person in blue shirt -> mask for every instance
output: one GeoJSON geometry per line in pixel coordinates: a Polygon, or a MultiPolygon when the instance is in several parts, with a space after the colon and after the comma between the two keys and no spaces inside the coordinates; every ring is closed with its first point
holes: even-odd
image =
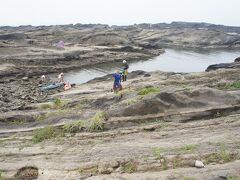
{"type": "Polygon", "coordinates": [[[113,92],[117,92],[118,90],[122,90],[121,79],[121,77],[122,79],[121,74],[119,74],[118,70],[116,73],[112,74],[114,78],[113,91],[113,92]]]}

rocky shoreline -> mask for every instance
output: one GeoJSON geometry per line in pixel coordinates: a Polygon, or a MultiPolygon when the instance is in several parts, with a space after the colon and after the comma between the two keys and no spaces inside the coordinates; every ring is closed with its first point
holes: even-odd
{"type": "Polygon", "coordinates": [[[240,27],[229,27],[203,23],[192,23],[174,22],[170,24],[142,24],[131,26],[112,26],[96,24],[88,25],[77,24],[75,25],[41,26],[37,27],[31,26],[7,27],[0,27],[0,58],[1,66],[8,64],[7,68],[4,69],[0,67],[0,84],[2,85],[0,89],[1,95],[0,104],[1,106],[0,111],[6,111],[18,109],[22,109],[31,102],[40,102],[47,99],[47,94],[42,94],[38,89],[38,85],[39,77],[43,74],[65,72],[69,70],[77,69],[103,63],[112,62],[120,62],[124,59],[129,61],[134,60],[138,60],[149,59],[164,52],[163,47],[198,48],[240,48],[240,27]],[[60,49],[52,46],[60,40],[65,41],[65,49],[60,49]]]}

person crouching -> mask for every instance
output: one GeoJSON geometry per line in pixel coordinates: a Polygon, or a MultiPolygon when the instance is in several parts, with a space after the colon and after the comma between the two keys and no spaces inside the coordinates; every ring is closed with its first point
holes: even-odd
{"type": "Polygon", "coordinates": [[[121,77],[122,79],[121,74],[119,74],[118,70],[116,73],[112,74],[114,78],[113,88],[113,92],[117,92],[122,90],[121,79],[121,77]]]}

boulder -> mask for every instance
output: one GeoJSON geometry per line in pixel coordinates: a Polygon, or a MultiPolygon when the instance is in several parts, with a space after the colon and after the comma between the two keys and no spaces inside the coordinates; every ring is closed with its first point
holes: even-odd
{"type": "Polygon", "coordinates": [[[195,163],[195,167],[200,168],[204,168],[205,167],[203,163],[204,162],[202,162],[198,160],[196,160],[195,163]]]}
{"type": "Polygon", "coordinates": [[[29,81],[29,78],[27,77],[23,77],[22,80],[27,81],[29,81]]]}
{"type": "Polygon", "coordinates": [[[239,57],[235,59],[234,62],[240,62],[240,57],[239,57]]]}

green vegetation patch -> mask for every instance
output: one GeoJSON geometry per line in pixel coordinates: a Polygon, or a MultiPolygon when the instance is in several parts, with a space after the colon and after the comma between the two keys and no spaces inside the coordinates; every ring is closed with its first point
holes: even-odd
{"type": "Polygon", "coordinates": [[[234,82],[230,84],[227,84],[225,87],[225,88],[230,89],[240,89],[240,80],[234,82]]]}
{"type": "Polygon", "coordinates": [[[50,126],[43,127],[45,128],[38,129],[33,131],[33,141],[34,143],[38,143],[43,141],[47,139],[50,139],[56,136],[56,131],[54,127],[49,125],[50,126]]]}
{"type": "Polygon", "coordinates": [[[156,87],[154,87],[150,86],[151,87],[147,86],[149,87],[146,87],[139,89],[137,94],[143,96],[148,94],[155,93],[160,91],[160,88],[156,87]]]}

